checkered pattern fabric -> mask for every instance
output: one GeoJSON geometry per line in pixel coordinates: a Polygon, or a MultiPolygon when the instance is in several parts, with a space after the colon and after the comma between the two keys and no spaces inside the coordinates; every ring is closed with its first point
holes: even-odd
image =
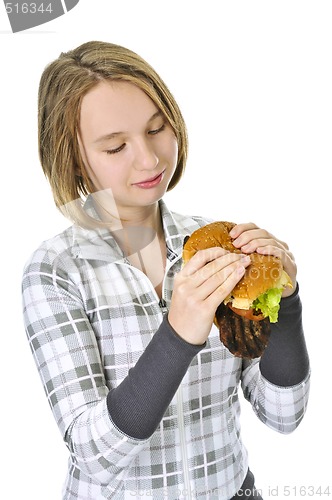
{"type": "MultiPolygon", "coordinates": [[[[110,389],[118,386],[141,355],[161,323],[163,315],[154,287],[143,273],[129,264],[113,238],[104,229],[88,230],[74,225],[39,247],[26,265],[23,280],[24,319],[29,342],[53,414],[70,454],[68,472],[63,491],[63,500],[134,499],[152,498],[161,500],[168,499],[211,498],[230,499],[241,486],[248,468],[247,453],[240,436],[238,389],[240,385],[258,416],[265,424],[282,433],[293,431],[304,416],[310,381],[288,388],[276,387],[265,380],[260,373],[258,359],[245,363],[234,357],[221,345],[217,329],[213,327],[207,345],[194,359],[155,433],[148,440],[136,440],[122,433],[112,422],[107,411],[106,396],[110,389]]],[[[181,216],[170,212],[162,200],[160,204],[168,251],[168,261],[163,286],[163,296],[168,306],[171,299],[174,274],[181,268],[181,256],[184,237],[209,221],[201,218],[181,216]]]]}

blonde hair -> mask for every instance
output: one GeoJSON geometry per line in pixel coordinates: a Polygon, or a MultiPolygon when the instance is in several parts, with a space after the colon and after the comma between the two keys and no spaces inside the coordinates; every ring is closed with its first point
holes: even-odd
{"type": "Polygon", "coordinates": [[[168,187],[170,191],[179,181],[183,173],[187,159],[188,145],[186,126],[180,110],[174,98],[161,78],[147,62],[131,50],[115,44],[97,41],[92,41],[83,44],[73,50],[63,53],[46,67],[41,77],[38,96],[38,126],[39,156],[43,170],[50,184],[56,206],[69,218],[84,225],[89,225],[82,206],[86,196],[93,192],[93,188],[80,153],[78,136],[81,102],[86,93],[103,80],[120,80],[133,83],[148,95],[170,123],[178,142],[178,160],[176,169],[168,187]]]}

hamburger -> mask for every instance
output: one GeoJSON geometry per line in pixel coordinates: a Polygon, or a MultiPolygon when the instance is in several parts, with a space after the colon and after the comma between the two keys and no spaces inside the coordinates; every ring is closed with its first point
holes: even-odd
{"type": "MultiPolygon", "coordinates": [[[[261,356],[268,342],[270,334],[270,323],[278,322],[278,314],[283,289],[288,286],[292,287],[292,283],[290,278],[283,268],[281,260],[277,257],[269,255],[261,255],[256,252],[249,254],[251,262],[245,271],[244,275],[228,296],[224,300],[217,309],[214,321],[220,332],[220,337],[225,346],[236,356],[247,358],[252,358],[261,356]]],[[[231,222],[219,221],[207,225],[193,232],[184,244],[182,257],[185,265],[197,251],[213,247],[221,247],[230,252],[243,253],[233,245],[229,232],[236,224],[231,222]]]]}

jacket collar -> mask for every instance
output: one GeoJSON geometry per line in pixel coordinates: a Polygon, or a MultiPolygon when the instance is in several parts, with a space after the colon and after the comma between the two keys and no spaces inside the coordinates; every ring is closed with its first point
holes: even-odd
{"type": "MultiPolygon", "coordinates": [[[[98,260],[111,263],[115,263],[128,262],[112,233],[109,229],[105,228],[87,229],[75,224],[72,226],[73,230],[73,238],[72,251],[73,257],[79,259],[98,260]]],[[[168,259],[172,261],[181,256],[185,236],[191,234],[193,219],[189,218],[191,223],[188,226],[188,217],[181,216],[173,213],[168,209],[164,201],[160,199],[159,203],[166,242],[168,259]]],[[[100,220],[100,219],[94,207],[92,199],[88,198],[84,206],[84,208],[90,217],[100,220]]]]}

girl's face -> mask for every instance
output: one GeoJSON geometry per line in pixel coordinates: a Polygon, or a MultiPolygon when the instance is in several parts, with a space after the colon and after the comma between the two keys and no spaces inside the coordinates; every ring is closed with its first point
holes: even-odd
{"type": "Polygon", "coordinates": [[[108,82],[102,81],[84,96],[81,106],[79,139],[81,152],[90,178],[96,191],[111,190],[118,211],[126,210],[155,204],[164,194],[176,168],[178,156],[178,144],[173,131],[166,119],[150,98],[139,88],[128,82],[108,82]]]}

